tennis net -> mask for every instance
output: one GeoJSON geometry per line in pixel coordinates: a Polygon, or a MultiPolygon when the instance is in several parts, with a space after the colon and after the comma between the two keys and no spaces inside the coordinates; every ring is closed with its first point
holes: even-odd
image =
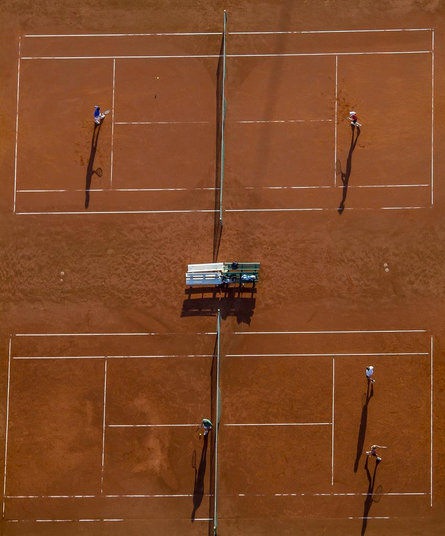
{"type": "Polygon", "coordinates": [[[218,67],[218,88],[220,104],[220,107],[218,112],[220,121],[219,126],[219,132],[220,140],[218,164],[219,168],[219,222],[222,227],[223,221],[223,197],[224,175],[224,164],[225,146],[224,142],[225,128],[226,104],[225,90],[226,68],[226,41],[227,19],[227,14],[224,10],[224,12],[222,46],[220,57],[220,63],[218,67]]]}

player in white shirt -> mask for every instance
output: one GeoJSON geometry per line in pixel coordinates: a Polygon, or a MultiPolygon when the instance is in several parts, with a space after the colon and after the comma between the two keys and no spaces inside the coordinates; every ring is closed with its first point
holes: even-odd
{"type": "Polygon", "coordinates": [[[365,371],[368,382],[375,383],[375,380],[371,378],[374,372],[374,368],[372,365],[366,367],[366,371],[365,371]]]}

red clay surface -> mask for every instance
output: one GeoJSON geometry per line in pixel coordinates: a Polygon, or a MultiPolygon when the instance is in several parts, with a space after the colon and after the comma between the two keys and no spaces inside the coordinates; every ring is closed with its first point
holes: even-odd
{"type": "Polygon", "coordinates": [[[19,2],[1,7],[3,96],[0,102],[2,123],[1,274],[2,407],[0,465],[3,470],[1,533],[6,536],[212,534],[214,511],[214,429],[206,442],[198,437],[197,426],[203,417],[215,417],[215,376],[216,310],[222,313],[218,518],[218,535],[390,536],[440,535],[445,529],[443,397],[444,227],[443,161],[439,149],[443,141],[444,9],[435,0],[381,4],[269,2],[156,2],[142,8],[135,2],[70,6],[38,0],[32,7],[19,2]],[[227,41],[224,220],[220,243],[214,238],[214,213],[218,197],[218,61],[221,34],[78,37],[24,37],[29,34],[129,34],[221,31],[223,8],[228,10],[229,32],[264,32],[417,28],[421,31],[229,34],[227,41]],[[261,261],[260,282],[254,291],[187,291],[183,280],[187,263],[206,262],[217,260],[261,261]],[[92,105],[112,110],[93,137],[92,105]],[[364,454],[372,443],[386,446],[378,469],[364,454]],[[364,125],[358,137],[345,119],[353,108],[364,125]],[[367,390],[364,369],[371,362],[376,368],[374,391],[367,390]],[[17,102],[19,40],[20,44],[19,106],[17,102]]]}

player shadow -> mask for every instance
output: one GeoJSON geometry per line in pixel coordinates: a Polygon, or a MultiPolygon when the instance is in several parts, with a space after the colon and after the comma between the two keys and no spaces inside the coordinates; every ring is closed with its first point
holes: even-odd
{"type": "MultiPolygon", "coordinates": [[[[195,462],[193,465],[195,473],[194,480],[193,503],[193,509],[191,515],[191,521],[194,522],[197,510],[200,506],[202,502],[204,494],[204,481],[206,468],[206,464],[208,440],[208,435],[203,436],[203,443],[200,460],[198,469],[195,462]]],[[[194,456],[196,456],[196,451],[194,451],[194,456]]]]}
{"type": "Polygon", "coordinates": [[[223,61],[224,39],[224,33],[221,42],[219,57],[216,74],[217,83],[216,88],[216,147],[215,152],[216,156],[215,175],[215,188],[214,211],[213,242],[213,262],[217,262],[223,226],[221,215],[221,211],[222,207],[221,202],[221,172],[223,164],[222,141],[222,131],[221,126],[224,119],[223,115],[222,89],[223,83],[223,61]]]}
{"type": "Polygon", "coordinates": [[[238,323],[245,323],[249,325],[253,316],[256,303],[256,288],[253,286],[246,287],[240,286],[230,287],[207,287],[195,288],[191,287],[186,290],[187,299],[184,299],[181,314],[182,317],[202,316],[217,316],[220,309],[222,319],[232,316],[237,318],[238,323]]]}
{"type": "Polygon", "coordinates": [[[364,504],[363,516],[361,532],[361,536],[364,536],[366,531],[368,519],[368,515],[371,507],[374,502],[377,502],[374,497],[374,490],[376,474],[378,465],[377,460],[374,469],[372,476],[368,467],[369,457],[367,456],[364,468],[365,468],[366,473],[368,481],[368,488],[366,498],[364,504]]]}
{"type": "Polygon", "coordinates": [[[92,136],[90,152],[89,159],[87,167],[86,175],[85,196],[85,206],[86,210],[89,206],[90,198],[90,191],[92,178],[93,174],[97,174],[100,178],[102,175],[102,169],[98,168],[94,171],[94,161],[97,149],[100,131],[102,124],[102,122],[98,124],[94,123],[94,127],[92,136]]]}
{"type": "Polygon", "coordinates": [[[344,173],[341,169],[341,162],[339,173],[340,173],[343,186],[342,191],[342,199],[338,209],[339,214],[343,213],[347,196],[349,181],[351,175],[352,167],[352,156],[357,143],[358,139],[360,135],[360,127],[351,125],[351,141],[348,155],[346,163],[346,169],[344,173]]]}
{"type": "Polygon", "coordinates": [[[361,418],[357,443],[356,458],[354,464],[354,472],[357,472],[360,459],[361,455],[362,455],[365,438],[367,424],[368,410],[368,405],[374,393],[373,390],[373,383],[368,381],[366,396],[362,409],[361,418]]]}

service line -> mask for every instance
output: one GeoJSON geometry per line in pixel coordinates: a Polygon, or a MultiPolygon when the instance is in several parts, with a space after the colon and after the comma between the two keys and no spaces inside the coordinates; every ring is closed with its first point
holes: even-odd
{"type": "Polygon", "coordinates": [[[355,357],[366,356],[428,356],[431,354],[428,352],[381,352],[361,353],[358,352],[354,353],[289,353],[283,354],[279,353],[267,354],[261,354],[257,353],[253,354],[227,354],[226,357],[321,357],[344,356],[351,356],[355,357]]]}
{"type": "MultiPolygon", "coordinates": [[[[219,187],[194,187],[190,188],[184,187],[170,188],[114,188],[113,192],[153,192],[176,191],[212,191],[219,190],[219,187]]],[[[235,189],[256,190],[290,190],[313,189],[327,189],[342,188],[342,186],[328,185],[302,185],[300,186],[244,186],[238,187],[235,189]]],[[[392,184],[370,185],[352,185],[348,187],[352,189],[361,188],[407,188],[430,187],[430,184],[423,184],[392,184]]],[[[18,189],[16,193],[55,193],[78,192],[85,192],[84,188],[77,188],[75,189],[18,189]]],[[[91,188],[90,192],[109,192],[111,188],[91,188]]],[[[225,189],[232,189],[230,186],[225,189]]]]}
{"type": "MultiPolygon", "coordinates": [[[[227,54],[225,58],[241,58],[264,57],[295,57],[346,56],[369,55],[396,55],[419,54],[431,54],[431,50],[413,50],[409,51],[380,51],[358,52],[331,52],[309,53],[270,53],[248,54],[227,54]]],[[[24,56],[21,60],[85,60],[92,59],[96,60],[105,59],[185,59],[210,58],[220,58],[221,54],[191,54],[189,55],[114,55],[92,56],[24,56]]]]}
{"type": "MultiPolygon", "coordinates": [[[[359,33],[401,32],[433,31],[433,28],[394,28],[392,29],[357,29],[335,30],[317,30],[261,31],[237,31],[227,32],[228,35],[270,35],[293,34],[316,34],[359,33]]],[[[130,37],[153,36],[199,36],[222,35],[221,31],[215,32],[180,32],[146,33],[99,33],[69,34],[25,34],[24,38],[66,38],[89,37],[130,37]]]]}
{"type": "Polygon", "coordinates": [[[114,136],[115,114],[115,90],[116,68],[116,59],[113,59],[112,83],[112,106],[111,115],[112,113],[111,122],[111,144],[110,167],[110,188],[112,188],[113,182],[113,172],[114,150],[114,136]]]}
{"type": "Polygon", "coordinates": [[[337,186],[337,132],[338,126],[337,128],[338,116],[338,56],[335,56],[335,87],[334,110],[334,186],[337,186]]]}
{"type": "Polygon", "coordinates": [[[333,424],[330,422],[287,422],[283,423],[224,423],[223,426],[234,427],[257,426],[330,426],[333,424]]]}
{"type": "Polygon", "coordinates": [[[420,329],[395,329],[393,330],[326,330],[304,331],[242,331],[234,332],[235,335],[239,335],[278,334],[356,334],[379,333],[426,333],[428,330],[420,329]]]}
{"type": "Polygon", "coordinates": [[[213,354],[171,354],[167,355],[104,355],[82,356],[16,356],[11,359],[16,360],[60,360],[93,359],[123,359],[146,358],[186,358],[209,357],[213,357],[213,354]]]}
{"type": "Polygon", "coordinates": [[[433,404],[434,372],[434,341],[433,336],[431,336],[430,345],[430,376],[431,380],[430,389],[430,508],[433,504],[433,404]]]}
{"type": "Polygon", "coordinates": [[[200,423],[194,423],[190,424],[108,424],[107,427],[110,428],[145,428],[168,427],[199,427],[200,423]]]}
{"type": "Polygon", "coordinates": [[[20,91],[20,77],[21,55],[21,37],[19,37],[18,53],[17,72],[17,79],[16,112],[16,124],[15,141],[14,164],[14,184],[13,207],[13,212],[16,213],[16,204],[17,182],[17,169],[18,147],[18,140],[19,118],[19,113],[20,91]]]}
{"type": "Polygon", "coordinates": [[[13,335],[16,337],[55,337],[78,336],[162,336],[181,335],[179,336],[188,335],[216,335],[216,332],[194,332],[196,333],[188,332],[184,333],[178,332],[168,332],[164,333],[160,332],[119,332],[115,333],[109,332],[104,333],[21,333],[13,335]]]}
{"type": "Polygon", "coordinates": [[[334,483],[334,448],[335,426],[335,358],[332,358],[332,415],[331,419],[332,423],[331,436],[331,487],[334,483]]]}
{"type": "Polygon", "coordinates": [[[103,491],[104,472],[105,450],[105,443],[106,421],[106,412],[107,390],[107,367],[108,363],[106,358],[104,361],[104,379],[103,402],[103,423],[102,444],[101,467],[101,473],[100,492],[102,495],[103,491]]]}
{"type": "Polygon", "coordinates": [[[432,41],[431,46],[432,50],[431,57],[431,68],[432,72],[431,91],[431,205],[435,204],[434,203],[434,98],[435,76],[435,33],[433,29],[431,37],[432,41]]]}

